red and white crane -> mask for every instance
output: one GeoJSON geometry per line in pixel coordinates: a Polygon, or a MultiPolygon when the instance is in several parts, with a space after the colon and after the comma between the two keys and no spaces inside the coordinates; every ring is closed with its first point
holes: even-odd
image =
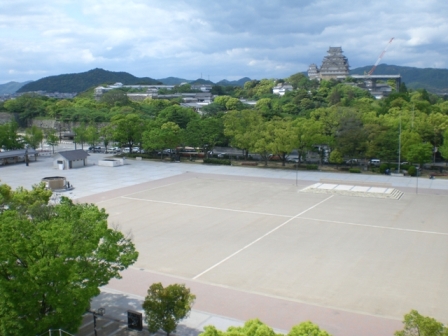
{"type": "Polygon", "coordinates": [[[392,37],[380,55],[374,66],[372,68],[368,73],[367,75],[372,75],[376,68],[379,63],[383,57],[387,49],[394,39],[394,37],[392,37]]]}

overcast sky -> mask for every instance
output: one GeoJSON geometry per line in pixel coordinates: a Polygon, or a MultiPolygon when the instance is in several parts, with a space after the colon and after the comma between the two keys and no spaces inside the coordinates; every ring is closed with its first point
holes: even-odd
{"type": "Polygon", "coordinates": [[[257,78],[283,78],[300,71],[306,71],[310,63],[320,66],[329,46],[341,46],[352,68],[374,64],[390,39],[394,38],[381,63],[405,66],[448,68],[448,0],[192,0],[40,0],[0,0],[0,84],[12,81],[36,80],[47,76],[83,72],[96,68],[128,72],[138,77],[146,76],[157,79],[173,76],[188,79],[204,78],[216,82],[222,79],[257,78]]]}

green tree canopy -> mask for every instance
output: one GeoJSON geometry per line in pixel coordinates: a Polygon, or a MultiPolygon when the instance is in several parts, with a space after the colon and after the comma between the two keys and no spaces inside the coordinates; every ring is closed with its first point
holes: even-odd
{"type": "Polygon", "coordinates": [[[148,330],[152,333],[154,333],[161,329],[166,332],[168,336],[175,331],[179,322],[188,316],[196,297],[190,293],[190,289],[186,288],[184,284],[175,284],[165,287],[160,283],[155,283],[148,289],[146,298],[142,306],[145,313],[145,320],[148,325],[148,330]]]}
{"type": "Polygon", "coordinates": [[[0,259],[2,266],[0,270],[0,335],[36,335],[52,329],[63,329],[69,332],[76,332],[82,321],[82,316],[88,308],[91,299],[100,293],[99,287],[108,283],[111,278],[120,278],[120,272],[136,261],[138,255],[132,242],[120,232],[109,228],[107,224],[107,214],[92,204],[76,204],[63,196],[59,204],[53,205],[49,204],[51,191],[45,189],[45,185],[34,186],[30,191],[20,188],[13,192],[9,186],[2,184],[0,188],[0,259]]]}
{"type": "Polygon", "coordinates": [[[26,132],[24,139],[25,141],[31,148],[36,149],[42,141],[44,136],[43,131],[39,128],[37,126],[33,126],[27,129],[26,128],[25,134],[26,132]]]}
{"type": "Polygon", "coordinates": [[[448,328],[433,318],[420,315],[417,310],[411,310],[411,312],[405,315],[403,323],[404,325],[404,329],[400,331],[394,333],[395,336],[448,336],[448,328]]]}
{"type": "MultiPolygon", "coordinates": [[[[231,326],[224,332],[219,330],[213,326],[207,326],[204,328],[204,332],[199,335],[202,336],[280,336],[283,334],[277,334],[273,329],[262,322],[258,319],[253,319],[245,322],[244,326],[237,327],[231,326]]],[[[287,336],[331,336],[326,331],[322,330],[316,325],[308,321],[292,327],[287,336]]]]}
{"type": "Polygon", "coordinates": [[[157,119],[161,124],[168,122],[172,122],[177,124],[180,128],[185,129],[190,121],[199,118],[198,113],[193,110],[189,108],[182,107],[178,105],[174,105],[167,107],[160,112],[157,119]]]}
{"type": "Polygon", "coordinates": [[[6,149],[8,150],[15,149],[19,149],[23,147],[23,144],[18,141],[18,137],[17,133],[18,127],[17,123],[13,122],[11,122],[1,125],[0,126],[0,148],[6,149]]]}
{"type": "Polygon", "coordinates": [[[113,137],[114,140],[119,142],[122,146],[126,146],[130,148],[130,152],[132,153],[132,148],[136,145],[140,145],[142,142],[142,135],[147,125],[144,119],[140,115],[136,114],[130,114],[124,115],[120,114],[113,117],[111,121],[111,125],[113,137]]]}

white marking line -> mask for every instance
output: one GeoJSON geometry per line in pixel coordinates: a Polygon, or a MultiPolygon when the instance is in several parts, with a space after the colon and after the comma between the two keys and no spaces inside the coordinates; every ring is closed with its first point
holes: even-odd
{"type": "MultiPolygon", "coordinates": [[[[120,196],[105,200],[97,202],[94,204],[98,204],[112,200],[120,198],[124,198],[127,196],[133,195],[144,192],[157,189],[166,187],[174,185],[179,183],[185,181],[185,180],[181,181],[180,181],[169,184],[164,185],[147,189],[129,194],[122,196],[120,196]]],[[[188,180],[192,179],[194,178],[190,178],[188,180]]],[[[155,181],[150,181],[152,182],[156,181],[154,180],[155,181]]],[[[111,191],[113,191],[112,189],[111,191]]]]}
{"type": "Polygon", "coordinates": [[[401,231],[410,232],[421,233],[430,234],[443,235],[448,236],[448,233],[437,232],[429,231],[417,230],[401,228],[392,227],[388,227],[372,225],[355,223],[336,221],[320,219],[313,218],[301,217],[301,219],[309,220],[314,221],[319,221],[337,224],[340,224],[354,226],[366,227],[383,229],[401,231]]]}
{"type": "Polygon", "coordinates": [[[245,213],[260,215],[275,216],[280,217],[293,218],[293,217],[289,215],[285,215],[268,213],[249,211],[232,209],[215,207],[198,205],[180,203],[164,201],[151,200],[135,198],[131,197],[122,196],[121,198],[126,199],[141,201],[147,202],[158,203],[183,206],[201,208],[228,211],[232,212],[245,213]]]}
{"type": "Polygon", "coordinates": [[[194,280],[198,278],[226,261],[230,259],[244,250],[248,248],[269,235],[287,224],[294,219],[311,210],[325,202],[335,196],[331,194],[331,196],[314,205],[298,214],[271,230],[255,240],[229,256],[214,265],[192,278],[194,280]]]}

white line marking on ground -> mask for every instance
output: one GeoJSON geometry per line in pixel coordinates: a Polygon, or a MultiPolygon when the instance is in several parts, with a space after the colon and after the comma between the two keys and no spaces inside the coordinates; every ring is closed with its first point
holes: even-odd
{"type": "Polygon", "coordinates": [[[131,197],[123,196],[120,198],[127,199],[141,201],[157,203],[176,205],[192,207],[209,209],[218,210],[229,211],[233,212],[246,213],[261,215],[273,216],[291,218],[294,216],[287,215],[275,214],[250,211],[232,209],[207,206],[189,204],[172,202],[164,201],[152,200],[135,198],[131,197]]]}
{"type": "MultiPolygon", "coordinates": [[[[183,181],[178,181],[173,183],[155,187],[143,190],[129,194],[120,196],[105,200],[94,203],[97,204],[120,198],[123,198],[128,196],[133,195],[144,192],[148,191],[162,188],[174,185],[184,181],[186,180],[181,180],[183,181]]],[[[187,180],[194,179],[192,178],[191,178],[187,180]]],[[[153,182],[155,181],[151,181],[149,182],[153,182]]],[[[133,186],[128,186],[131,187],[133,186]]],[[[112,189],[111,191],[113,191],[112,189]]]]}
{"type": "Polygon", "coordinates": [[[244,250],[248,248],[269,235],[287,224],[294,219],[311,210],[325,202],[335,196],[331,194],[331,196],[314,205],[303,211],[293,217],[289,218],[288,220],[271,230],[255,240],[229,256],[214,265],[192,278],[194,280],[198,278],[226,261],[230,259],[244,250]]]}
{"type": "Polygon", "coordinates": [[[312,218],[302,217],[300,218],[302,219],[314,221],[319,221],[337,224],[340,224],[354,226],[366,227],[383,229],[401,231],[410,232],[423,233],[430,234],[443,235],[448,236],[448,233],[437,232],[431,231],[418,230],[401,228],[391,227],[380,226],[365,224],[354,223],[337,221],[328,220],[312,218]]]}

